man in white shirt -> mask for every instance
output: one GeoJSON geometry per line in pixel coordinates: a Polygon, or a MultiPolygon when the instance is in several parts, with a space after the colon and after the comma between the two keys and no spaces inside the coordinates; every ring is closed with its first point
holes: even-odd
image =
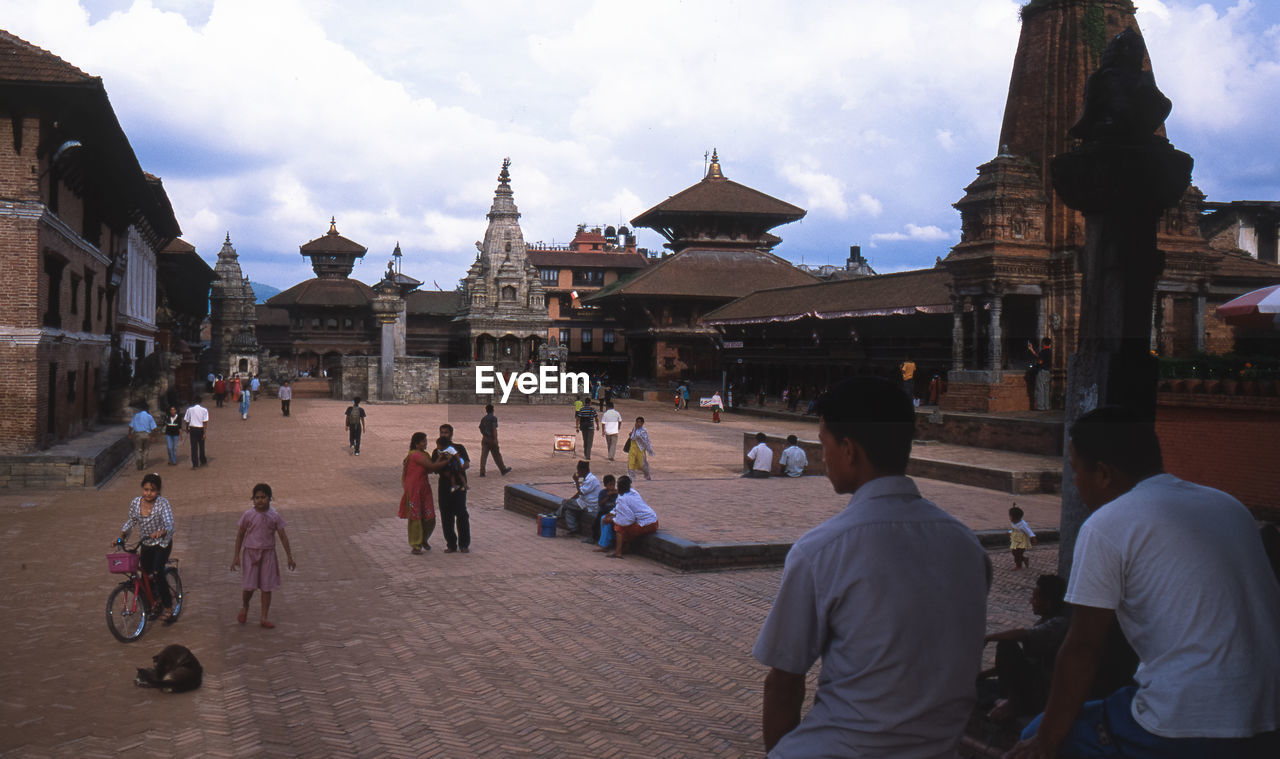
{"type": "Polygon", "coordinates": [[[806,454],[798,444],[798,437],[793,434],[787,437],[787,446],[782,452],[778,463],[787,477],[799,477],[803,475],[808,463],[806,454]]]}
{"type": "Polygon", "coordinates": [[[818,402],[819,434],[828,476],[836,493],[852,494],[846,509],[802,536],[788,552],[777,597],[751,654],[770,669],[764,683],[763,738],[768,757],[872,757],[902,759],[952,758],[976,699],[975,683],[981,667],[990,566],[986,552],[970,529],[924,498],[906,473],[916,421],[912,401],[897,384],[881,378],[862,377],[840,383],[818,402]],[[806,672],[821,659],[816,698],[806,699],[806,672]]]}
{"type": "Polygon", "coordinates": [[[608,458],[611,461],[615,460],[615,451],[620,428],[621,418],[620,413],[614,409],[613,401],[605,399],[604,404],[605,411],[601,417],[600,422],[607,444],[608,458]]]}
{"type": "Polygon", "coordinates": [[[1126,409],[1105,406],[1085,414],[1070,428],[1068,453],[1073,481],[1085,506],[1093,511],[1079,531],[1066,599],[1074,608],[1068,632],[1056,662],[1046,711],[1025,729],[1022,741],[1005,756],[1018,758],[1047,756],[1280,757],[1280,590],[1267,562],[1253,517],[1241,503],[1226,493],[1184,481],[1165,473],[1154,422],[1126,409]],[[1103,699],[1084,703],[1112,622],[1116,621],[1141,660],[1134,682],[1103,699]]]}
{"type": "Polygon", "coordinates": [[[200,397],[196,396],[184,415],[184,422],[187,428],[190,440],[191,450],[192,468],[195,469],[208,463],[205,451],[205,444],[209,421],[208,411],[200,403],[200,397]]]}
{"type": "Polygon", "coordinates": [[[745,455],[750,468],[741,477],[760,478],[767,478],[771,475],[773,452],[766,442],[767,436],[762,431],[756,434],[757,444],[745,455]]]}
{"type": "Polygon", "coordinates": [[[655,533],[659,527],[657,515],[632,487],[632,479],[628,476],[621,476],[617,482],[618,494],[613,511],[604,517],[602,521],[613,525],[615,533],[615,549],[613,553],[607,553],[607,549],[600,549],[613,558],[621,558],[626,545],[645,535],[655,533]]]}
{"type": "Polygon", "coordinates": [[[590,470],[590,462],[581,459],[577,465],[576,472],[573,478],[576,490],[575,496],[563,500],[555,515],[559,518],[563,516],[569,535],[578,534],[581,525],[593,523],[602,486],[599,480],[590,470]]]}

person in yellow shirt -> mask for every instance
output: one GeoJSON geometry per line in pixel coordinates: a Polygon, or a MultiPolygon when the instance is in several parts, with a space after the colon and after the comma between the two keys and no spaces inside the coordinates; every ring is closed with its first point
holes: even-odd
{"type": "Polygon", "coordinates": [[[916,365],[909,357],[902,362],[900,372],[901,370],[902,385],[905,392],[912,398],[916,398],[914,377],[916,370],[916,365]]]}

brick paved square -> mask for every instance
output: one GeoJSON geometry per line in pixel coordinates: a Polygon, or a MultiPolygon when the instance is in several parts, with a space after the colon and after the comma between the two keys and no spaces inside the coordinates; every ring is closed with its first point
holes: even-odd
{"type": "MultiPolygon", "coordinates": [[[[340,401],[296,400],[288,419],[264,403],[245,421],[231,408],[211,409],[208,468],[158,466],[177,517],[175,557],[181,562],[187,605],[178,625],[152,627],[138,643],[120,644],[105,629],[104,605],[114,580],[103,562],[139,483],[130,465],[100,490],[22,493],[0,497],[5,539],[6,695],[0,699],[0,756],[229,756],[654,757],[758,755],[761,667],[748,653],[779,582],[777,569],[681,573],[639,557],[608,561],[574,540],[537,538],[533,521],[502,510],[502,486],[518,481],[567,495],[575,457],[551,451],[552,434],[571,428],[568,407],[499,406],[501,443],[511,475],[471,478],[472,553],[447,555],[438,529],[426,555],[410,555],[403,522],[395,517],[401,460],[412,432],[454,423],[459,439],[478,455],[479,407],[369,405],[368,429],[360,458],[347,451],[340,401]],[[256,599],[246,626],[236,624],[240,577],[228,570],[238,517],[259,480],[272,484],[299,564],[273,598],[274,631],[258,628],[256,599]],[[133,686],[133,671],[170,642],[189,646],[205,666],[204,686],[191,694],[167,695],[133,686]]],[[[659,513],[664,529],[694,540],[791,540],[844,506],[823,478],[750,482],[738,479],[744,430],[815,437],[815,422],[730,418],[715,426],[702,411],[675,412],[659,404],[621,402],[623,417],[646,416],[656,451],[653,480],[636,486],[659,513]]],[[[1034,548],[1032,570],[1014,573],[1006,550],[992,551],[997,577],[990,604],[989,628],[1031,620],[1026,600],[1035,574],[1057,566],[1054,547],[1034,548]]],[[[1004,528],[1009,495],[946,483],[921,480],[922,490],[975,528],[1004,528]]],[[[1057,496],[1017,496],[1033,526],[1057,526],[1057,496]]],[[[623,464],[609,465],[598,440],[595,471],[621,473],[623,464]]]]}

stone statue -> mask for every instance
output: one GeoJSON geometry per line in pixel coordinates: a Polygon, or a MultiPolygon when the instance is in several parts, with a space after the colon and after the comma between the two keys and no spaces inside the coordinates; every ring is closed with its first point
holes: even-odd
{"type": "Polygon", "coordinates": [[[1070,136],[1085,140],[1100,140],[1132,143],[1163,139],[1154,136],[1171,110],[1171,102],[1157,89],[1152,72],[1141,69],[1147,51],[1143,39],[1132,27],[1116,35],[1103,52],[1100,68],[1088,77],[1085,88],[1083,112],[1079,120],[1068,132],[1070,136]]]}

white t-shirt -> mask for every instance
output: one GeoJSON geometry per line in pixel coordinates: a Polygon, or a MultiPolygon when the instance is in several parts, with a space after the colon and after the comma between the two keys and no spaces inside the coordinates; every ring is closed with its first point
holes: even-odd
{"type": "Polygon", "coordinates": [[[583,509],[594,510],[597,508],[599,496],[603,489],[602,484],[595,474],[589,472],[578,486],[579,495],[578,502],[583,509]]]}
{"type": "Polygon", "coordinates": [[[976,698],[975,682],[981,667],[988,575],[986,553],[971,530],[921,496],[913,480],[899,476],[875,478],[858,489],[844,510],[804,535],[787,554],[779,591],[751,654],[762,664],[795,674],[804,674],[821,658],[816,698],[798,726],[782,738],[768,756],[774,759],[793,757],[868,757],[906,759],[953,757],[976,698]]]}
{"type": "Polygon", "coordinates": [[[624,494],[620,494],[616,500],[613,512],[614,516],[614,524],[622,526],[636,524],[643,527],[658,521],[656,513],[643,500],[634,489],[624,494]]]}
{"type": "Polygon", "coordinates": [[[772,468],[772,463],[773,455],[772,451],[766,443],[760,442],[747,453],[748,460],[752,461],[752,469],[756,471],[770,472],[772,468]]]}
{"type": "Polygon", "coordinates": [[[797,445],[793,445],[783,449],[779,462],[786,475],[792,477],[802,476],[804,469],[808,464],[806,455],[802,448],[797,445]]]}
{"type": "Polygon", "coordinates": [[[196,404],[188,408],[184,415],[184,420],[187,424],[189,428],[202,428],[207,422],[209,418],[208,412],[203,406],[196,404]]]}
{"type": "Polygon", "coordinates": [[[619,433],[621,421],[621,415],[617,410],[612,408],[605,411],[601,418],[601,422],[603,426],[604,434],[609,435],[614,435],[619,433]]]}
{"type": "Polygon", "coordinates": [[[1141,661],[1135,677],[1138,687],[1132,706],[1133,717],[1146,731],[1168,738],[1203,737],[1228,738],[1246,737],[1280,728],[1280,591],[1266,559],[1255,522],[1247,509],[1227,493],[1161,474],[1149,478],[1095,512],[1081,525],[1066,600],[1072,604],[1115,610],[1120,626],[1141,661]]]}

